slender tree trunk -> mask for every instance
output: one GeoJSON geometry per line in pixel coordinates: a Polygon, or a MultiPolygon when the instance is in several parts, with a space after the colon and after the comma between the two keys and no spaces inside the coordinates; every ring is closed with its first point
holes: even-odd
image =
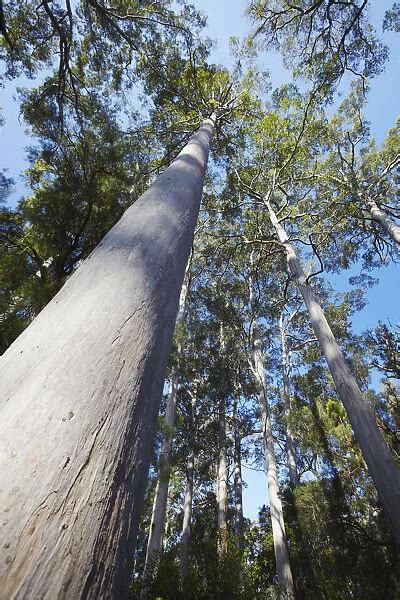
{"type": "Polygon", "coordinates": [[[279,484],[277,472],[273,437],[271,423],[269,416],[267,397],[265,384],[264,363],[260,342],[257,333],[257,326],[255,325],[253,329],[254,353],[254,364],[253,366],[258,386],[260,407],[262,419],[267,471],[267,481],[273,537],[278,580],[279,586],[284,600],[290,600],[294,599],[294,587],[290,564],[286,533],[285,528],[282,504],[279,495],[279,484]]]}
{"type": "MultiPolygon", "coordinates": [[[[166,415],[166,431],[163,438],[158,467],[158,478],[153,505],[152,515],[146,554],[144,573],[145,580],[150,573],[153,563],[161,557],[165,527],[169,482],[171,469],[172,439],[175,422],[176,410],[176,401],[177,383],[178,377],[176,368],[174,367],[171,373],[171,378],[168,395],[166,415]]],[[[146,597],[146,588],[143,588],[142,597],[146,597]]]]}
{"type": "Polygon", "coordinates": [[[289,423],[291,409],[290,388],[290,381],[288,355],[286,345],[286,338],[283,320],[283,315],[281,315],[280,321],[281,343],[281,358],[282,370],[283,386],[282,393],[284,404],[285,427],[286,431],[286,450],[288,463],[289,479],[292,486],[297,485],[299,480],[296,461],[295,444],[289,423]]]}
{"type": "MultiPolygon", "coordinates": [[[[162,550],[165,527],[169,484],[171,469],[172,447],[172,441],[174,433],[176,416],[176,401],[178,378],[178,370],[175,365],[171,371],[171,377],[166,409],[166,428],[163,438],[158,467],[158,479],[153,506],[151,522],[147,547],[144,572],[146,576],[154,560],[156,560],[160,557],[162,550]]],[[[180,323],[184,317],[185,308],[189,282],[190,259],[189,260],[184,281],[180,296],[178,314],[176,324],[180,323]]],[[[178,343],[177,352],[177,363],[179,364],[182,347],[178,343]]],[[[145,597],[145,588],[143,591],[143,597],[145,597]]]]}
{"type": "Polygon", "coordinates": [[[244,532],[243,509],[243,501],[242,490],[243,486],[241,464],[241,441],[238,418],[237,415],[237,407],[238,401],[235,397],[233,414],[234,426],[234,486],[235,504],[234,527],[235,535],[239,549],[244,549],[244,532]]]}
{"type": "Polygon", "coordinates": [[[194,392],[192,396],[191,409],[191,414],[189,438],[189,449],[186,472],[186,487],[183,510],[183,520],[181,546],[181,578],[183,584],[187,575],[189,562],[189,554],[191,530],[191,522],[193,499],[194,464],[195,422],[196,392],[194,392]]]}
{"type": "Polygon", "coordinates": [[[226,455],[226,426],[225,403],[225,397],[220,401],[219,418],[219,451],[218,458],[217,481],[217,499],[218,521],[218,550],[219,556],[224,556],[227,552],[228,539],[227,518],[227,511],[228,489],[227,481],[228,477],[226,455]]]}
{"type": "Polygon", "coordinates": [[[382,227],[395,242],[400,245],[400,226],[395,223],[387,214],[384,210],[383,210],[372,200],[367,200],[367,205],[370,213],[372,217],[375,221],[379,222],[382,227]]]}
{"type": "Polygon", "coordinates": [[[0,554],[0,588],[5,598],[75,599],[124,598],[128,597],[133,553],[142,504],[169,348],[175,322],[180,291],[198,214],[209,148],[215,126],[215,116],[205,121],[176,159],[119,221],[40,314],[1,358],[0,424],[0,502],[3,515],[0,554]]]}
{"type": "Polygon", "coordinates": [[[228,499],[228,475],[226,455],[226,392],[225,394],[226,382],[224,369],[225,363],[225,343],[222,322],[220,328],[220,348],[222,368],[220,392],[221,396],[219,404],[219,446],[217,474],[217,500],[218,522],[218,553],[220,557],[227,553],[228,545],[227,513],[228,499]]]}
{"type": "Polygon", "coordinates": [[[268,200],[267,205],[272,223],[276,230],[279,241],[285,246],[287,261],[291,274],[301,293],[308,310],[311,324],[326,360],[334,381],[338,395],[346,410],[357,441],[360,447],[382,504],[388,523],[396,542],[400,547],[400,471],[377,425],[372,411],[363,397],[356,381],[350,371],[332,332],[317,298],[308,282],[294,249],[289,242],[285,231],[276,216],[268,200]]]}

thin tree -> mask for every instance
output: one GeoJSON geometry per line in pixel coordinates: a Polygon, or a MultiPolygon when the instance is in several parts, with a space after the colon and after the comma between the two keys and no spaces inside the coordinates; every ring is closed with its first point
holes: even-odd
{"type": "Polygon", "coordinates": [[[220,396],[218,408],[218,445],[217,478],[216,483],[218,538],[218,553],[220,557],[226,555],[228,547],[228,529],[227,520],[228,498],[228,478],[227,455],[226,416],[226,377],[225,370],[226,362],[225,357],[226,347],[223,324],[221,321],[220,326],[220,343],[221,375],[221,383],[219,391],[220,396]]]}
{"type": "Polygon", "coordinates": [[[281,339],[281,362],[283,386],[282,389],[282,397],[284,405],[286,444],[286,449],[288,465],[289,479],[292,486],[298,485],[299,479],[296,461],[295,443],[293,437],[290,425],[291,399],[290,390],[290,367],[286,341],[286,330],[283,312],[280,317],[279,324],[281,339]]]}
{"type": "Polygon", "coordinates": [[[255,376],[257,385],[263,430],[267,476],[268,493],[276,563],[279,586],[282,592],[282,597],[288,600],[294,599],[294,587],[290,564],[288,546],[282,504],[279,495],[279,485],[272,428],[269,413],[265,377],[264,359],[260,340],[258,334],[256,321],[252,321],[251,336],[253,343],[253,356],[251,368],[255,376]]]}
{"type": "MultiPolygon", "coordinates": [[[[171,470],[172,442],[175,427],[179,361],[181,356],[182,348],[182,344],[178,340],[177,349],[177,360],[178,364],[172,367],[167,401],[165,421],[165,428],[159,460],[158,471],[158,478],[154,501],[145,561],[145,574],[148,573],[149,567],[161,555],[165,525],[168,495],[168,490],[171,470]]],[[[185,310],[186,300],[188,292],[190,275],[190,261],[189,259],[179,301],[179,308],[176,323],[177,325],[183,321],[185,310]]]]}
{"type": "Polygon", "coordinates": [[[238,396],[235,395],[233,406],[234,447],[234,497],[235,501],[234,524],[234,530],[237,544],[239,549],[243,550],[244,546],[244,530],[243,507],[243,484],[241,462],[242,462],[241,457],[242,456],[241,447],[240,422],[238,416],[238,396]]]}
{"type": "Polygon", "coordinates": [[[388,523],[396,542],[400,546],[400,471],[377,425],[373,414],[362,394],[359,387],[346,362],[333,334],[322,308],[302,268],[301,264],[284,228],[271,205],[273,186],[263,200],[279,241],[284,247],[287,262],[290,273],[300,292],[307,308],[312,326],[326,360],[334,381],[338,395],[345,408],[372,478],[383,506],[388,523]]]}
{"type": "Polygon", "coordinates": [[[189,554],[193,500],[194,468],[194,460],[195,428],[196,406],[197,393],[196,386],[194,390],[191,394],[191,409],[189,427],[189,446],[186,470],[186,485],[183,509],[183,519],[181,545],[181,554],[180,561],[181,579],[183,584],[187,575],[189,562],[189,554]]]}

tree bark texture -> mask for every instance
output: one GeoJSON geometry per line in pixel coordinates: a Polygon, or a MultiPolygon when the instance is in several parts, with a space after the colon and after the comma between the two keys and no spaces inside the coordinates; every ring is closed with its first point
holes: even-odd
{"type": "Polygon", "coordinates": [[[1,509],[0,588],[4,598],[61,599],[124,598],[128,596],[133,550],[139,521],[169,348],[175,322],[179,296],[199,209],[210,142],[216,125],[214,116],[205,121],[176,159],[115,225],[54,298],[1,358],[0,419],[0,499],[1,509]]]}
{"type": "Polygon", "coordinates": [[[254,349],[254,371],[256,375],[263,428],[263,432],[267,472],[267,481],[270,510],[278,581],[283,600],[294,600],[294,587],[290,564],[286,532],[285,528],[283,510],[281,501],[279,497],[279,484],[277,471],[273,436],[271,422],[269,416],[267,396],[265,385],[264,362],[260,341],[257,334],[257,327],[255,326],[253,331],[254,349]]]}
{"type": "Polygon", "coordinates": [[[312,288],[308,282],[299,260],[293,247],[288,240],[287,234],[277,218],[269,202],[267,204],[271,221],[276,231],[279,241],[285,246],[288,268],[302,295],[310,317],[310,321],[333,378],[337,393],[346,410],[355,435],[376,488],[390,528],[398,546],[400,546],[400,471],[376,423],[373,413],[363,396],[345,360],[327,321],[322,308],[312,288]]]}
{"type": "MultiPolygon", "coordinates": [[[[145,561],[145,572],[146,574],[153,561],[160,557],[162,549],[165,526],[168,496],[168,491],[171,469],[172,447],[172,441],[175,427],[176,413],[176,402],[178,379],[178,370],[175,365],[171,371],[171,375],[166,410],[166,426],[159,459],[158,472],[158,478],[155,495],[145,561]]],[[[188,271],[190,267],[190,261],[189,261],[179,300],[179,308],[176,323],[180,323],[184,317],[185,308],[188,289],[188,271]]],[[[177,348],[177,360],[179,365],[179,358],[182,351],[180,343],[177,348]]]]}
{"type": "Polygon", "coordinates": [[[289,479],[292,486],[296,486],[299,480],[296,459],[295,446],[289,422],[291,409],[290,386],[289,364],[286,343],[286,337],[283,319],[283,315],[281,315],[280,322],[281,344],[281,358],[282,370],[283,386],[282,393],[284,405],[286,437],[286,449],[288,464],[289,479]]]}

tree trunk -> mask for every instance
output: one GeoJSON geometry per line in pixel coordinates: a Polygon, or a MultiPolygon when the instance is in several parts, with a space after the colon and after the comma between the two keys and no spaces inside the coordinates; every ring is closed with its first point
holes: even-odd
{"type": "Polygon", "coordinates": [[[265,385],[264,362],[260,342],[257,335],[256,324],[253,329],[254,351],[254,371],[256,376],[259,394],[260,407],[262,419],[267,471],[267,481],[270,510],[278,581],[282,594],[282,599],[286,600],[290,600],[294,599],[294,588],[289,558],[289,556],[282,505],[279,496],[279,484],[277,472],[273,437],[271,423],[269,415],[266,390],[265,385]]]}
{"type": "MultiPolygon", "coordinates": [[[[165,528],[169,483],[171,468],[172,446],[172,441],[175,427],[176,413],[176,401],[178,378],[178,370],[175,365],[171,371],[171,377],[167,402],[166,413],[166,426],[159,459],[158,472],[158,479],[153,506],[151,522],[147,547],[144,572],[146,577],[153,561],[158,559],[161,555],[165,528]]],[[[188,290],[189,280],[190,259],[186,271],[185,277],[180,296],[178,313],[176,323],[180,323],[184,317],[185,307],[188,290]]],[[[182,346],[178,342],[177,353],[178,366],[182,350],[182,346]]]]}
{"type": "Polygon", "coordinates": [[[378,205],[372,200],[367,200],[367,205],[370,213],[372,217],[375,221],[379,222],[382,227],[395,242],[400,245],[400,227],[389,217],[385,211],[378,207],[378,205]]]}
{"type": "Polygon", "coordinates": [[[205,121],[176,159],[119,221],[40,314],[1,358],[0,479],[2,515],[0,585],[4,598],[124,598],[128,597],[133,552],[143,498],[167,359],[177,311],[178,301],[200,204],[209,147],[215,126],[215,116],[205,121]]]}
{"type": "Polygon", "coordinates": [[[299,480],[298,475],[296,460],[295,445],[289,423],[291,409],[290,388],[290,382],[288,356],[286,345],[286,338],[283,320],[283,315],[281,315],[280,321],[281,343],[281,358],[282,370],[283,386],[282,393],[284,405],[285,426],[286,432],[286,449],[288,464],[289,479],[292,486],[297,485],[299,480]]]}
{"type": "Polygon", "coordinates": [[[218,458],[217,481],[217,499],[218,521],[218,552],[219,556],[224,556],[227,552],[228,537],[227,522],[227,502],[228,490],[227,481],[228,477],[226,455],[226,426],[225,403],[225,397],[220,401],[219,420],[219,451],[218,458]]]}
{"type": "Polygon", "coordinates": [[[225,344],[223,332],[223,326],[221,322],[220,329],[220,350],[222,366],[222,371],[221,378],[222,384],[220,390],[221,398],[219,404],[219,442],[218,446],[219,450],[218,456],[217,479],[217,500],[218,522],[218,553],[220,557],[226,555],[228,547],[227,512],[228,500],[228,475],[226,455],[226,416],[225,379],[224,367],[225,359],[225,344]]]}
{"type": "Polygon", "coordinates": [[[193,500],[194,461],[194,454],[195,432],[194,433],[195,421],[196,393],[194,392],[192,396],[191,409],[191,414],[189,438],[189,450],[187,462],[186,477],[186,487],[183,510],[183,520],[181,546],[181,579],[183,583],[187,575],[189,562],[189,553],[191,529],[191,520],[193,500]]]}
{"type": "Polygon", "coordinates": [[[241,551],[244,547],[243,504],[242,489],[243,487],[241,465],[241,440],[237,414],[237,407],[238,401],[235,397],[233,414],[234,426],[234,486],[235,504],[234,527],[235,535],[238,546],[241,551]]]}
{"type": "Polygon", "coordinates": [[[287,261],[291,274],[301,293],[308,310],[312,326],[326,360],[334,381],[338,395],[346,410],[357,441],[360,447],[379,496],[390,528],[398,546],[400,546],[400,471],[377,425],[372,411],[363,397],[356,381],[350,371],[332,332],[317,298],[308,282],[294,249],[289,242],[285,231],[276,216],[269,202],[265,202],[269,211],[271,221],[276,230],[279,241],[285,246],[287,261]]]}
{"type": "MultiPolygon", "coordinates": [[[[144,573],[145,578],[148,576],[154,562],[160,558],[162,549],[165,527],[169,482],[171,469],[172,439],[175,422],[176,410],[176,399],[177,383],[178,377],[176,368],[174,367],[171,374],[171,380],[168,395],[166,415],[166,431],[163,438],[158,467],[158,478],[153,505],[152,515],[146,554],[144,573]]],[[[142,598],[146,595],[145,589],[143,589],[142,598]]]]}

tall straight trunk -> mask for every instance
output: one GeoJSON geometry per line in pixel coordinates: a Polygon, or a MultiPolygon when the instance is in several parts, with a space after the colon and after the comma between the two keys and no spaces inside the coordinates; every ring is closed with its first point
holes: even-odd
{"type": "Polygon", "coordinates": [[[286,336],[283,321],[283,316],[282,314],[280,320],[281,346],[281,360],[283,384],[282,394],[284,405],[286,440],[286,449],[288,465],[289,479],[292,486],[297,485],[299,480],[296,461],[295,444],[289,423],[291,410],[290,382],[289,369],[290,368],[286,344],[286,336]]]}
{"type": "MultiPolygon", "coordinates": [[[[171,376],[166,409],[166,426],[159,459],[158,472],[158,480],[155,495],[145,561],[145,573],[147,573],[153,561],[161,556],[165,526],[170,475],[171,471],[172,441],[175,427],[176,413],[176,401],[178,378],[178,370],[175,365],[171,371],[171,376]]],[[[180,323],[184,317],[185,308],[189,282],[189,278],[190,260],[189,260],[180,296],[178,313],[176,323],[180,323]]],[[[182,348],[178,343],[177,352],[177,361],[179,365],[182,348]]]]}
{"type": "Polygon", "coordinates": [[[305,275],[294,249],[288,240],[287,234],[274,213],[269,201],[265,201],[270,215],[271,222],[275,228],[279,241],[284,245],[288,264],[291,274],[301,293],[309,313],[310,321],[333,378],[338,395],[346,410],[357,441],[360,447],[379,496],[390,528],[398,546],[400,546],[400,471],[377,425],[372,411],[363,397],[356,381],[350,371],[323,312],[322,308],[305,275]]]}
{"type": "Polygon", "coordinates": [[[373,200],[367,200],[367,205],[370,213],[372,217],[375,221],[379,222],[382,227],[395,242],[400,245],[400,226],[395,223],[388,215],[384,210],[380,208],[373,200]]]}
{"type": "Polygon", "coordinates": [[[239,549],[243,549],[244,544],[243,505],[243,501],[242,490],[243,486],[241,464],[241,441],[238,418],[237,415],[237,407],[238,401],[235,397],[233,414],[234,428],[234,490],[235,502],[234,525],[235,536],[239,549]]]}
{"type": "Polygon", "coordinates": [[[254,354],[254,363],[253,367],[256,376],[262,420],[266,462],[267,470],[267,480],[271,519],[278,581],[283,600],[290,600],[294,599],[294,587],[290,564],[286,533],[285,528],[282,504],[279,495],[279,484],[277,472],[273,437],[271,423],[269,416],[267,397],[265,384],[264,361],[260,343],[257,333],[257,327],[255,323],[253,330],[254,354]]]}
{"type": "Polygon", "coordinates": [[[221,396],[219,404],[219,418],[218,451],[217,482],[218,540],[218,552],[219,556],[223,556],[227,553],[228,543],[227,515],[228,499],[228,476],[226,452],[226,393],[225,395],[226,382],[224,369],[225,365],[225,342],[222,321],[220,327],[220,351],[222,367],[220,392],[221,396]]]}
{"type": "Polygon", "coordinates": [[[0,417],[0,501],[3,514],[0,553],[0,588],[5,598],[128,598],[133,552],[142,505],[168,353],[176,317],[179,297],[199,209],[209,149],[215,126],[215,115],[205,121],[176,159],[110,231],[54,298],[1,358],[0,417]]]}
{"type": "Polygon", "coordinates": [[[226,425],[225,402],[225,398],[220,400],[219,417],[219,449],[218,456],[217,479],[217,500],[218,522],[218,552],[219,556],[223,556],[227,553],[228,541],[227,516],[228,492],[228,487],[227,482],[228,478],[226,454],[226,425]]]}
{"type": "Polygon", "coordinates": [[[181,579],[183,584],[187,574],[189,562],[189,554],[191,530],[191,523],[193,499],[194,464],[195,422],[196,400],[196,391],[192,394],[191,411],[190,427],[189,436],[189,448],[186,471],[186,486],[183,509],[183,520],[181,544],[181,559],[180,563],[181,571],[181,579]]]}

